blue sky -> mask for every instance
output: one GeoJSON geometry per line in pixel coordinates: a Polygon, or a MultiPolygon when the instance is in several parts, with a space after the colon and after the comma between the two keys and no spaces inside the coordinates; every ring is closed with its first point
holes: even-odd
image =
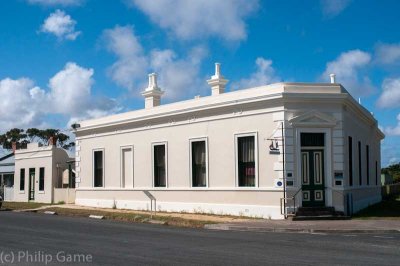
{"type": "Polygon", "coordinates": [[[338,82],[342,83],[368,109],[373,112],[386,136],[382,146],[382,160],[384,164],[400,162],[400,131],[400,28],[400,1],[346,0],[263,1],[251,0],[222,1],[202,0],[193,1],[175,0],[102,0],[16,0],[0,2],[0,133],[14,127],[55,127],[67,130],[69,124],[73,121],[141,108],[145,105],[140,93],[146,85],[148,73],[156,71],[159,75],[159,85],[166,91],[164,102],[172,102],[210,93],[205,81],[213,72],[213,62],[222,62],[222,73],[229,79],[228,90],[232,90],[281,81],[314,82],[328,82],[330,72],[336,73],[338,82]]]}

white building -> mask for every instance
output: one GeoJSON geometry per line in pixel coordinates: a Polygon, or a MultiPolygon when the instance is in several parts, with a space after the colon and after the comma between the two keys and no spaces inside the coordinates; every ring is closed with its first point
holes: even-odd
{"type": "MultiPolygon", "coordinates": [[[[15,150],[15,164],[14,197],[14,201],[21,202],[27,202],[56,203],[59,201],[67,202],[69,196],[63,195],[68,192],[61,189],[57,192],[55,188],[62,188],[63,179],[62,178],[64,170],[68,169],[68,162],[70,159],[67,153],[64,149],[56,147],[56,141],[54,138],[50,138],[48,146],[41,146],[37,143],[29,143],[26,149],[21,149],[15,150]]],[[[73,194],[74,190],[70,192],[73,194]]]]}
{"type": "Polygon", "coordinates": [[[163,93],[158,86],[155,74],[149,75],[149,85],[142,94],[145,98],[145,109],[80,122],[75,125],[76,143],[76,163],[77,180],[76,203],[84,206],[107,207],[169,211],[203,212],[251,216],[278,219],[284,218],[284,210],[293,211],[295,207],[334,207],[337,211],[353,212],[380,201],[380,142],[384,136],[377,126],[377,122],[367,110],[355,101],[347,91],[331,77],[331,83],[279,83],[225,93],[226,81],[220,73],[219,64],[216,64],[216,73],[208,82],[213,90],[210,96],[160,106],[160,99],[163,93]]]}

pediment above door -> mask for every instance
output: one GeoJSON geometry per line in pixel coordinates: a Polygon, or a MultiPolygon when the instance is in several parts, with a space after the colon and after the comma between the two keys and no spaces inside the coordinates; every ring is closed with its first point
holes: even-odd
{"type": "Polygon", "coordinates": [[[315,110],[312,110],[296,116],[289,120],[289,122],[292,126],[297,127],[333,127],[337,124],[337,120],[332,116],[315,110]]]}

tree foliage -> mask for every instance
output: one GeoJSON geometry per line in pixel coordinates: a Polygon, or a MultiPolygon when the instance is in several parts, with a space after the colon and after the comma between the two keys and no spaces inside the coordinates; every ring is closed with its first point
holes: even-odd
{"type": "Polygon", "coordinates": [[[70,149],[76,145],[73,141],[69,141],[70,137],[62,132],[58,129],[43,129],[43,130],[35,128],[30,128],[26,130],[22,129],[15,128],[8,131],[4,134],[0,135],[0,145],[5,149],[12,149],[12,144],[14,141],[17,145],[17,148],[24,148],[29,143],[33,142],[37,142],[41,145],[48,145],[48,142],[51,136],[57,139],[57,146],[66,149],[70,149]]]}
{"type": "Polygon", "coordinates": [[[396,182],[400,182],[400,163],[396,164],[394,164],[389,166],[385,168],[382,168],[382,173],[384,174],[388,174],[392,176],[395,183],[396,182]]]}

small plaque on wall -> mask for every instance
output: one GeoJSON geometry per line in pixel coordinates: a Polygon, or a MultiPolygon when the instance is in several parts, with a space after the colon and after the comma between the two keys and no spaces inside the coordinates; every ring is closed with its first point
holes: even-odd
{"type": "Polygon", "coordinates": [[[343,179],[343,172],[335,172],[334,175],[335,179],[343,179]]]}

